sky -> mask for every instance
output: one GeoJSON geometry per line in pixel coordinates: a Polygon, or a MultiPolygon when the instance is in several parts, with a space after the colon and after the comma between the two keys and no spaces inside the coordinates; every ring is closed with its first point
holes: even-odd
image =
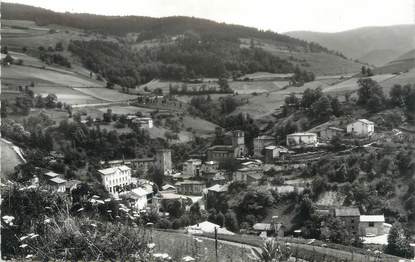
{"type": "Polygon", "coordinates": [[[199,17],[221,22],[244,25],[266,30],[270,30],[282,33],[282,32],[302,30],[325,32],[337,32],[365,26],[380,26],[415,23],[415,0],[116,0],[10,0],[13,2],[37,6],[61,12],[89,13],[107,15],[131,15],[161,17],[178,15],[199,17]]]}

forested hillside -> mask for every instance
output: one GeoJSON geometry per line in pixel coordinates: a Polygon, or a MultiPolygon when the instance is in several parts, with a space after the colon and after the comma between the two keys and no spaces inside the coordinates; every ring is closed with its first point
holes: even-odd
{"type": "Polygon", "coordinates": [[[205,19],[189,17],[171,17],[157,18],[137,16],[108,16],[84,14],[60,13],[45,9],[25,5],[8,3],[2,3],[2,9],[1,11],[2,19],[25,20],[35,21],[39,25],[47,25],[54,24],[103,33],[103,34],[124,35],[131,32],[140,33],[139,40],[158,38],[164,35],[174,36],[188,32],[193,32],[199,35],[208,35],[215,38],[231,40],[233,41],[239,38],[259,38],[277,41],[290,46],[306,49],[312,52],[320,52],[335,53],[320,45],[315,43],[311,43],[284,35],[269,31],[264,31],[249,27],[219,23],[205,19]]]}
{"type": "Polygon", "coordinates": [[[236,42],[219,40],[212,37],[201,37],[187,34],[172,44],[143,49],[138,52],[134,52],[125,45],[103,41],[71,41],[68,50],[80,57],[84,65],[89,69],[100,74],[109,81],[131,88],[138,84],[147,82],[154,78],[160,78],[174,80],[179,80],[203,77],[239,76],[248,73],[263,71],[277,73],[284,73],[293,72],[295,68],[290,62],[271,55],[259,48],[240,48],[236,42]]]}

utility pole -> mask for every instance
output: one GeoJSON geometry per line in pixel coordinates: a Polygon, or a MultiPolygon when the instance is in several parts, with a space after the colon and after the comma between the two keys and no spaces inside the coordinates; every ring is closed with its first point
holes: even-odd
{"type": "Polygon", "coordinates": [[[215,245],[215,250],[216,262],[220,261],[218,259],[218,246],[217,231],[217,227],[214,228],[215,245]]]}

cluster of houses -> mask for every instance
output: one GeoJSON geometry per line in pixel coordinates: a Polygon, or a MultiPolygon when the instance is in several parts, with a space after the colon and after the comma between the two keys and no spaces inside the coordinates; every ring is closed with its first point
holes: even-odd
{"type": "MultiPolygon", "coordinates": [[[[346,130],[335,127],[328,127],[316,133],[306,132],[289,134],[286,138],[286,146],[277,145],[275,137],[264,135],[254,138],[253,145],[253,157],[248,157],[248,152],[245,142],[245,135],[243,131],[237,130],[226,133],[223,145],[214,145],[206,149],[205,160],[198,158],[190,158],[183,163],[181,172],[175,172],[172,166],[171,153],[170,149],[158,149],[154,157],[105,161],[100,162],[103,169],[98,170],[103,186],[113,197],[126,199],[136,210],[147,209],[149,204],[163,210],[169,202],[177,200],[189,207],[189,198],[190,204],[198,202],[203,210],[207,198],[218,198],[228,191],[229,181],[243,181],[249,184],[260,184],[265,176],[263,172],[271,167],[278,171],[282,171],[288,168],[303,167],[296,163],[283,166],[279,164],[282,160],[293,158],[297,149],[315,148],[319,146],[319,140],[327,140],[339,135],[348,134],[361,137],[371,137],[374,133],[374,123],[364,119],[360,119],[346,126],[346,130]],[[147,174],[150,167],[161,171],[164,176],[163,180],[168,182],[159,189],[152,182],[132,176],[133,172],[147,174]],[[221,164],[231,160],[238,162],[238,168],[231,173],[221,169],[221,164]]],[[[379,235],[385,232],[384,220],[383,216],[360,216],[357,209],[335,209],[333,215],[343,220],[351,232],[362,235],[379,235]]],[[[54,190],[58,192],[67,192],[72,187],[76,186],[78,181],[67,181],[57,174],[49,171],[44,176],[47,184],[54,190]]],[[[270,223],[259,223],[253,226],[253,230],[260,231],[280,231],[282,225],[274,221],[270,223]]],[[[135,117],[128,120],[138,122],[151,128],[152,123],[151,119],[135,117]]],[[[294,185],[289,185],[291,191],[294,185]]],[[[302,158],[303,154],[297,154],[302,158]]]]}

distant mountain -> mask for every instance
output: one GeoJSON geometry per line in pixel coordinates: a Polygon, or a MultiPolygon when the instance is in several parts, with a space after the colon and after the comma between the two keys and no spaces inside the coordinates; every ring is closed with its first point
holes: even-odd
{"type": "MultiPolygon", "coordinates": [[[[108,16],[87,14],[61,13],[37,7],[2,2],[1,17],[4,21],[21,20],[34,21],[37,26],[47,28],[58,27],[54,34],[62,34],[63,28],[83,31],[71,36],[68,46],[71,53],[78,57],[86,68],[100,74],[112,82],[127,86],[132,86],[156,78],[180,80],[188,78],[234,76],[263,71],[274,73],[282,73],[293,72],[297,66],[304,72],[320,75],[341,75],[358,72],[362,65],[348,59],[337,51],[330,50],[317,43],[305,41],[282,34],[239,25],[220,23],[205,19],[180,16],[157,18],[138,16],[108,16]],[[89,36],[99,37],[92,42],[89,36]]],[[[12,38],[15,46],[35,42],[27,37],[17,41],[22,36],[2,34],[5,40],[3,44],[12,38]]],[[[46,34],[36,38],[42,38],[42,45],[50,45],[51,36],[46,34]]]]}
{"type": "Polygon", "coordinates": [[[415,25],[401,25],[381,27],[366,27],[335,33],[327,33],[304,31],[295,31],[285,33],[287,35],[307,41],[313,41],[330,49],[337,50],[341,52],[348,57],[356,59],[360,61],[379,66],[391,61],[398,56],[415,48],[415,25]]]}

